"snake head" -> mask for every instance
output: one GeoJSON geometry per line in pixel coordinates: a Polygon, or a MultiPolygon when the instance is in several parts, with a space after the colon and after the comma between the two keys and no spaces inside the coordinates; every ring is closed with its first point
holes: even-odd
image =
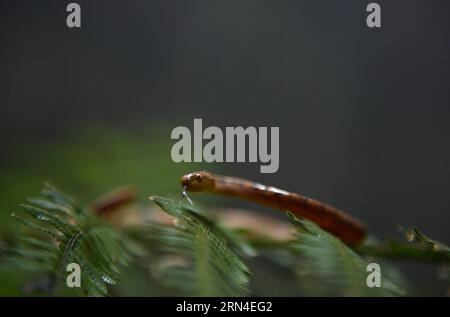
{"type": "Polygon", "coordinates": [[[198,192],[207,191],[214,188],[214,179],[212,174],[208,172],[204,171],[199,171],[201,172],[196,172],[184,175],[181,179],[181,184],[185,190],[193,192],[198,192]]]}

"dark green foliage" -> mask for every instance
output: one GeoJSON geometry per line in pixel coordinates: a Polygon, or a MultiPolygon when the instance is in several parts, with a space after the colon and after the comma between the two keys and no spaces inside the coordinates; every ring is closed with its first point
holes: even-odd
{"type": "Polygon", "coordinates": [[[248,270],[238,254],[240,248],[228,237],[226,233],[209,220],[192,210],[185,207],[181,204],[162,197],[152,197],[152,200],[166,212],[177,219],[177,226],[154,225],[150,227],[150,237],[157,247],[161,257],[168,259],[161,271],[161,279],[167,288],[179,295],[200,296],[240,296],[248,294],[248,270]],[[173,264],[169,263],[171,258],[173,264]]]}
{"type": "Polygon", "coordinates": [[[421,249],[430,250],[434,252],[442,255],[445,256],[450,259],[450,247],[449,247],[438,241],[431,239],[430,238],[426,236],[416,228],[412,228],[408,234],[408,236],[409,240],[416,241],[421,249]]]}
{"type": "MultiPolygon", "coordinates": [[[[16,246],[10,250],[11,254],[7,260],[20,264],[26,264],[24,268],[54,275],[60,287],[64,287],[67,274],[66,269],[68,264],[74,262],[79,264],[82,272],[81,279],[81,287],[83,294],[91,296],[103,296],[108,294],[108,285],[115,284],[119,278],[119,266],[128,264],[130,258],[123,246],[118,232],[109,227],[94,216],[76,205],[72,199],[46,184],[42,191],[43,198],[28,199],[28,204],[21,205],[30,217],[20,216],[13,214],[14,218],[32,230],[26,237],[19,237],[16,246]]],[[[53,287],[47,290],[52,291],[53,287]]]]}
{"type": "MultiPolygon", "coordinates": [[[[296,291],[296,285],[301,291],[300,295],[353,296],[393,296],[405,294],[403,285],[392,266],[382,261],[387,258],[396,258],[442,264],[450,264],[450,247],[431,239],[413,227],[408,234],[410,242],[392,242],[386,245],[373,242],[352,250],[338,239],[311,222],[288,215],[297,233],[294,240],[275,241],[246,230],[232,230],[223,228],[184,203],[161,197],[152,197],[153,201],[175,220],[174,225],[153,222],[149,224],[120,230],[107,224],[49,185],[45,185],[42,192],[43,197],[30,199],[22,207],[28,215],[12,216],[24,225],[20,227],[26,230],[9,245],[7,258],[3,255],[2,264],[9,263],[9,267],[40,273],[41,279],[25,284],[24,291],[38,289],[54,295],[66,294],[66,268],[69,263],[76,262],[81,266],[81,295],[98,296],[117,294],[118,285],[114,288],[108,287],[118,282],[122,269],[133,257],[140,273],[149,275],[142,277],[143,290],[148,283],[153,295],[220,296],[240,296],[251,295],[249,288],[251,275],[242,258],[259,254],[289,276],[287,281],[292,283],[290,290],[296,291]],[[369,288],[366,283],[369,273],[366,268],[370,261],[381,265],[381,288],[369,288]],[[375,260],[367,261],[365,256],[369,256],[375,260]]],[[[260,258],[256,258],[250,265],[260,265],[260,258]]],[[[278,281],[278,277],[274,275],[272,279],[278,281]]],[[[256,289],[257,294],[265,292],[256,289]]]]}
{"type": "Polygon", "coordinates": [[[425,262],[448,265],[450,264],[450,248],[444,244],[435,240],[429,238],[422,233],[416,228],[412,228],[407,231],[406,236],[409,242],[390,241],[386,244],[367,244],[358,248],[358,252],[385,258],[388,259],[399,259],[413,261],[425,262]]]}
{"type": "Polygon", "coordinates": [[[368,277],[367,267],[368,263],[357,254],[338,239],[311,222],[306,220],[300,220],[289,214],[291,220],[297,229],[297,239],[292,244],[292,249],[300,258],[297,265],[296,270],[301,289],[308,295],[341,296],[385,296],[400,295],[404,293],[386,277],[382,274],[380,288],[369,288],[366,283],[367,275],[368,277]]]}

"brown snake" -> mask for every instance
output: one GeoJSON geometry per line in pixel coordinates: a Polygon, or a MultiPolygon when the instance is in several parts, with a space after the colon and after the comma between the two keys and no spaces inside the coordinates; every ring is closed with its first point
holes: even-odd
{"type": "Polygon", "coordinates": [[[353,247],[362,243],[366,237],[367,231],[365,225],[358,220],[334,207],[310,198],[305,197],[298,194],[289,192],[273,187],[263,185],[239,178],[225,176],[215,175],[209,172],[201,171],[184,175],[181,180],[183,188],[183,193],[186,197],[186,191],[195,192],[206,192],[214,194],[238,197],[247,200],[266,206],[290,212],[295,215],[301,218],[305,218],[312,221],[325,230],[331,233],[339,238],[348,245],[353,247]]]}

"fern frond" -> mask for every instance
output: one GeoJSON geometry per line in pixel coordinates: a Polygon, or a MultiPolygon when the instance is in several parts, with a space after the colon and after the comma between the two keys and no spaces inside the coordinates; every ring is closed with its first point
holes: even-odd
{"type": "Polygon", "coordinates": [[[26,263],[29,269],[55,274],[61,285],[65,285],[66,274],[66,268],[69,263],[78,263],[81,268],[81,290],[84,295],[93,296],[103,296],[108,294],[107,285],[113,285],[118,281],[120,272],[119,265],[125,265],[130,261],[130,257],[124,247],[119,233],[86,211],[76,205],[73,199],[61,193],[47,183],[42,190],[43,198],[36,198],[28,199],[29,204],[20,205],[32,219],[26,219],[13,214],[14,218],[32,230],[29,236],[18,238],[16,246],[10,250],[10,261],[26,263]]]}
{"type": "Polygon", "coordinates": [[[232,240],[228,238],[226,233],[205,217],[175,201],[160,197],[152,197],[153,201],[169,214],[175,217],[178,221],[176,226],[154,225],[150,227],[150,238],[160,253],[172,262],[160,269],[160,278],[165,287],[179,295],[200,296],[240,296],[248,294],[248,279],[249,271],[238,254],[239,248],[232,240]]]}
{"type": "Polygon", "coordinates": [[[411,228],[408,234],[410,240],[418,242],[419,246],[423,248],[424,249],[445,255],[450,258],[450,247],[440,242],[430,238],[425,235],[420,231],[416,228],[414,227],[412,228],[411,228]]]}
{"type": "Polygon", "coordinates": [[[416,228],[411,228],[406,232],[406,236],[410,243],[405,242],[391,241],[384,244],[373,244],[368,243],[358,248],[358,252],[368,255],[371,255],[390,259],[409,260],[439,264],[450,265],[450,247],[438,241],[429,238],[416,228]]]}
{"type": "Polygon", "coordinates": [[[367,272],[367,262],[337,238],[322,229],[310,221],[297,219],[293,215],[288,214],[291,221],[297,230],[297,239],[292,244],[292,249],[294,253],[300,256],[296,272],[299,279],[300,286],[305,295],[314,296],[385,296],[399,295],[404,292],[395,285],[383,274],[381,274],[381,287],[369,288],[366,283],[367,276],[371,272],[367,272]]]}

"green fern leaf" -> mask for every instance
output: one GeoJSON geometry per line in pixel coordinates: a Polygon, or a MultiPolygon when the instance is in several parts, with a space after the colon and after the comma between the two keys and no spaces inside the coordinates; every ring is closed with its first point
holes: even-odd
{"type": "Polygon", "coordinates": [[[32,217],[31,221],[13,214],[14,218],[32,230],[29,236],[18,238],[16,246],[10,250],[10,260],[15,263],[27,262],[28,268],[56,275],[61,286],[65,286],[66,270],[67,264],[75,262],[81,266],[81,290],[84,295],[93,296],[103,296],[108,294],[108,285],[114,285],[119,279],[120,271],[119,266],[127,264],[131,259],[123,244],[123,240],[118,232],[75,204],[74,200],[46,183],[42,191],[44,198],[38,198],[28,199],[29,205],[20,205],[32,217]]]}
{"type": "Polygon", "coordinates": [[[293,215],[287,214],[297,230],[297,238],[292,244],[292,249],[295,254],[301,256],[296,271],[299,280],[300,286],[305,295],[312,296],[390,296],[403,294],[403,292],[384,275],[381,275],[381,287],[369,288],[366,283],[367,276],[371,272],[367,272],[367,262],[337,238],[322,229],[310,221],[297,219],[293,215]]]}
{"type": "Polygon", "coordinates": [[[445,255],[450,258],[450,247],[440,242],[430,238],[425,235],[420,231],[416,228],[414,227],[409,231],[408,235],[410,239],[415,241],[418,242],[419,246],[421,246],[425,249],[433,252],[445,255]]]}
{"type": "Polygon", "coordinates": [[[164,265],[160,272],[160,278],[165,287],[177,295],[202,296],[240,296],[248,294],[249,274],[248,268],[243,262],[238,254],[239,247],[234,244],[220,228],[200,214],[172,200],[160,197],[152,197],[153,201],[169,214],[175,217],[179,221],[175,227],[159,225],[150,226],[150,238],[163,256],[172,261],[172,265],[164,265]]]}

